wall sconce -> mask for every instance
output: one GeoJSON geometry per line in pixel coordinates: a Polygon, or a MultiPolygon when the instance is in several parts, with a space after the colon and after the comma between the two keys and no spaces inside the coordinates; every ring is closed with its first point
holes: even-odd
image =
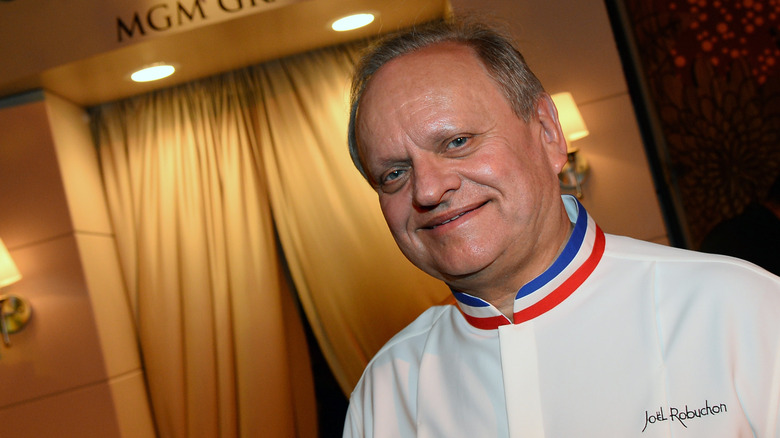
{"type": "Polygon", "coordinates": [[[573,142],[589,135],[589,132],[572,96],[568,91],[551,95],[558,111],[558,115],[567,144],[568,160],[559,174],[559,180],[562,188],[567,189],[574,189],[577,197],[581,199],[583,196],[581,187],[587,175],[589,168],[587,161],[579,153],[579,148],[573,145],[573,142]]]}
{"type": "MultiPolygon", "coordinates": [[[[14,295],[0,295],[0,332],[2,332],[3,343],[7,346],[11,346],[9,335],[18,332],[26,325],[30,318],[31,314],[31,308],[29,304],[26,300],[14,295]]],[[[2,240],[0,238],[0,288],[2,288],[19,281],[22,277],[2,240]]]]}

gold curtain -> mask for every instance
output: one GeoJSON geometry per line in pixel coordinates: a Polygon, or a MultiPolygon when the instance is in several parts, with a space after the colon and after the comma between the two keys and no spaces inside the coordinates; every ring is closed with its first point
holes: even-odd
{"type": "Polygon", "coordinates": [[[324,50],[265,64],[255,71],[259,89],[274,91],[261,93],[258,105],[261,141],[275,221],[298,293],[309,321],[335,376],[345,393],[349,394],[372,356],[389,338],[429,306],[442,300],[450,293],[444,285],[421,272],[407,261],[395,245],[384,221],[375,193],[355,169],[347,151],[348,97],[350,72],[359,52],[355,46],[324,50]]]}
{"type": "Polygon", "coordinates": [[[300,300],[322,350],[345,394],[351,391],[368,360],[388,338],[427,307],[448,295],[445,287],[411,266],[398,251],[385,226],[375,195],[352,166],[346,148],[348,76],[355,57],[355,45],[321,50],[95,108],[93,113],[104,181],[124,274],[136,319],[151,401],[160,437],[317,436],[311,369],[295,304],[281,268],[284,255],[300,300]],[[276,248],[275,231],[284,254],[276,248]]]}

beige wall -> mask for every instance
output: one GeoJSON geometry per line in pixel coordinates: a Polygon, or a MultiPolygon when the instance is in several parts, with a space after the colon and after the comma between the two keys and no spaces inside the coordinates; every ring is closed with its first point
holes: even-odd
{"type": "Polygon", "coordinates": [[[12,293],[28,299],[33,309],[32,319],[24,330],[11,336],[12,347],[0,347],[0,428],[2,436],[35,437],[150,437],[154,434],[130,312],[123,286],[86,114],[79,108],[51,94],[32,93],[14,101],[0,100],[0,234],[23,276],[22,280],[3,289],[2,293],[12,293]]]}
{"type": "Polygon", "coordinates": [[[455,13],[479,14],[506,24],[531,67],[551,94],[566,91],[571,92],[590,131],[590,136],[575,142],[590,165],[590,175],[584,186],[582,203],[606,232],[662,243],[668,243],[667,234],[654,188],[638,127],[603,0],[556,0],[534,1],[498,0],[450,0],[455,13]]]}

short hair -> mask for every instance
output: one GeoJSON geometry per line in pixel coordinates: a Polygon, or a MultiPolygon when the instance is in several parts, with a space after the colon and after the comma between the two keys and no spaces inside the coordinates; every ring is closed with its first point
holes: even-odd
{"type": "Polygon", "coordinates": [[[362,175],[369,180],[359,153],[356,134],[356,120],[362,96],[368,84],[376,72],[387,63],[396,58],[439,43],[454,42],[471,48],[486,68],[489,76],[497,85],[517,116],[528,122],[535,111],[537,99],[544,91],[542,84],[529,68],[523,56],[515,47],[510,38],[493,27],[481,22],[455,19],[446,19],[399,31],[383,38],[368,48],[366,53],[356,65],[352,79],[348,133],[349,152],[353,162],[362,175]]]}

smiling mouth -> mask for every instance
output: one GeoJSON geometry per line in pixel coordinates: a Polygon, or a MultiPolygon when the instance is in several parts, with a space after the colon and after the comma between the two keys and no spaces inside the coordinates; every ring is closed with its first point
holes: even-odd
{"type": "Polygon", "coordinates": [[[456,220],[470,213],[471,213],[485,205],[487,202],[474,208],[460,213],[450,218],[439,223],[423,227],[425,229],[434,229],[447,224],[456,220]]]}
{"type": "Polygon", "coordinates": [[[444,225],[457,219],[471,212],[471,210],[464,212],[455,216],[454,217],[443,222],[438,225],[433,226],[432,228],[436,228],[436,227],[444,225]]]}

